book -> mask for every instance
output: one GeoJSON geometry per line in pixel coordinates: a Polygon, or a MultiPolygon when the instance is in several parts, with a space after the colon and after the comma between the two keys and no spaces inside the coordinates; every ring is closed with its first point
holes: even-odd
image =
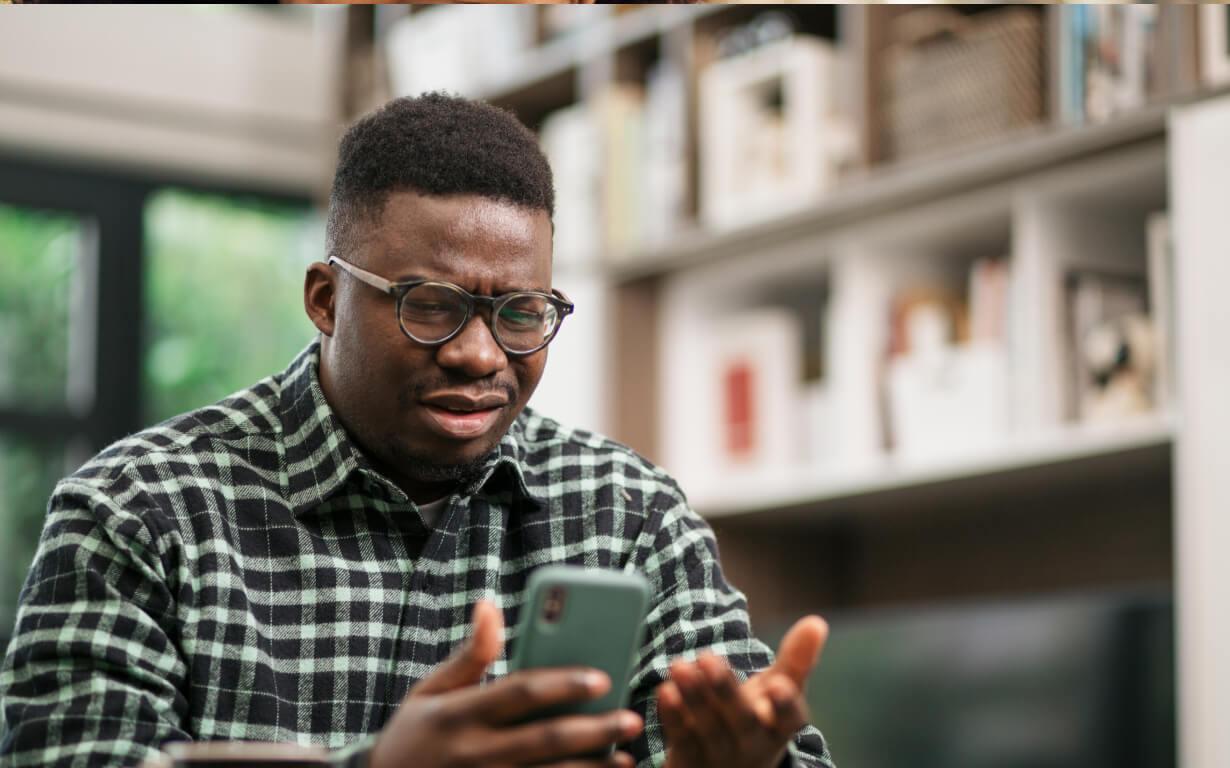
{"type": "Polygon", "coordinates": [[[1159,64],[1156,45],[1158,9],[1156,5],[1098,5],[1092,7],[1097,21],[1097,36],[1092,42],[1094,48],[1086,73],[1087,87],[1086,110],[1091,122],[1105,121],[1118,114],[1140,108],[1156,94],[1158,83],[1156,72],[1159,64]]]}
{"type": "Polygon", "coordinates": [[[1159,7],[1151,4],[1123,5],[1068,5],[1060,10],[1059,46],[1061,71],[1057,80],[1060,90],[1061,119],[1066,123],[1103,122],[1125,112],[1140,108],[1157,99],[1168,90],[1170,77],[1162,44],[1162,19],[1159,7]]]}
{"type": "Polygon", "coordinates": [[[639,247],[642,242],[643,213],[640,200],[645,188],[645,90],[637,83],[616,83],[607,87],[596,96],[595,102],[601,150],[601,194],[603,217],[603,238],[607,253],[616,258],[639,247]]]}
{"type": "Polygon", "coordinates": [[[554,250],[556,264],[563,266],[588,264],[596,261],[603,242],[603,236],[600,191],[601,183],[599,158],[594,149],[598,144],[594,112],[583,102],[552,112],[543,121],[539,135],[540,143],[552,169],[555,191],[555,217],[554,250]]]}
{"type": "Polygon", "coordinates": [[[688,172],[687,161],[687,97],[685,72],[672,61],[664,59],[653,66],[647,74],[645,96],[645,135],[644,170],[640,177],[644,185],[639,196],[641,200],[642,240],[638,245],[645,247],[659,246],[669,242],[686,216],[688,172]]]}
{"type": "Polygon", "coordinates": [[[1203,83],[1208,86],[1219,86],[1230,82],[1230,6],[1213,3],[1201,6],[1200,27],[1201,70],[1203,83]]]}
{"type": "Polygon", "coordinates": [[[1165,211],[1149,215],[1146,224],[1147,240],[1149,313],[1153,323],[1155,338],[1155,368],[1153,390],[1153,403],[1164,410],[1173,406],[1175,395],[1175,368],[1174,353],[1175,325],[1173,304],[1174,278],[1174,251],[1169,216],[1165,211]]]}
{"type": "Polygon", "coordinates": [[[970,339],[975,342],[1005,342],[1007,337],[1009,290],[1009,262],[1007,258],[979,259],[971,267],[969,279],[970,339]]]}
{"type": "Polygon", "coordinates": [[[724,473],[782,469],[799,464],[805,421],[799,417],[802,343],[798,319],[788,310],[764,308],[738,312],[722,319],[714,330],[711,353],[714,369],[710,380],[718,395],[713,400],[719,410],[713,417],[718,426],[715,470],[724,473]]]}

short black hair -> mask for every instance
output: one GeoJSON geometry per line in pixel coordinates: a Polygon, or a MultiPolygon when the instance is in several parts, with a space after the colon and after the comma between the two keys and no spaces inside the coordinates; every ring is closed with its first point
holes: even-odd
{"type": "Polygon", "coordinates": [[[463,194],[479,195],[554,214],[554,195],[551,168],[533,133],[510,112],[490,104],[439,92],[430,92],[419,96],[396,98],[354,123],[342,137],[331,191],[325,243],[329,256],[349,257],[357,227],[374,222],[380,216],[389,192],[406,191],[443,196],[463,194]]]}

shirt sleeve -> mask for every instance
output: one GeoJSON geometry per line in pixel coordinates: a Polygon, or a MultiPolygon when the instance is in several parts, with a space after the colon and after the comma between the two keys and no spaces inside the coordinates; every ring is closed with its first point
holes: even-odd
{"type": "MultiPolygon", "coordinates": [[[[104,490],[85,484],[61,483],[52,498],[36,555],[22,592],[15,631],[0,672],[1,763],[7,767],[69,765],[86,767],[156,765],[166,742],[192,740],[195,736],[186,725],[188,668],[177,641],[176,599],[165,572],[157,537],[138,511],[152,507],[135,484],[122,480],[104,490]]],[[[332,768],[366,768],[375,733],[329,755],[332,768]]]]}
{"type": "MultiPolygon", "coordinates": [[[[694,658],[704,650],[724,656],[741,680],[773,664],[773,652],[752,635],[745,597],[725,580],[719,563],[716,541],[709,525],[689,508],[680,492],[659,494],[657,505],[666,511],[652,513],[637,543],[630,566],[638,568],[651,582],[653,593],[644,640],[632,682],[631,708],[644,718],[645,730],[629,747],[640,768],[663,765],[666,758],[666,745],[656,706],[656,688],[668,678],[669,665],[676,657],[694,658]]],[[[782,765],[800,768],[833,768],[833,763],[822,733],[810,725],[797,734],[782,765]]]]}
{"type": "Polygon", "coordinates": [[[134,765],[157,754],[157,744],[189,737],[180,727],[187,706],[182,691],[187,669],[166,629],[172,624],[173,599],[164,582],[150,531],[130,509],[139,496],[135,490],[120,498],[92,486],[64,481],[53,495],[36,555],[22,592],[15,630],[0,675],[6,731],[0,750],[10,766],[42,766],[68,763],[83,766],[134,765]]]}

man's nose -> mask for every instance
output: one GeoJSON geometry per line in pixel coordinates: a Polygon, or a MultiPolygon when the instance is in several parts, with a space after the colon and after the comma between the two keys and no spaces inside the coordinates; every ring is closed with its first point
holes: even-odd
{"type": "Polygon", "coordinates": [[[474,314],[460,332],[437,350],[437,362],[442,367],[463,370],[470,378],[482,378],[501,371],[507,367],[508,361],[507,357],[494,338],[491,328],[485,318],[486,313],[480,310],[474,314]]]}

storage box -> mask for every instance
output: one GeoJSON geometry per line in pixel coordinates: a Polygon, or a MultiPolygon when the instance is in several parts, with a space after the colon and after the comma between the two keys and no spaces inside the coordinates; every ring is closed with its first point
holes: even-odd
{"type": "Polygon", "coordinates": [[[894,22],[894,43],[886,48],[883,90],[885,113],[883,145],[889,159],[905,159],[998,136],[1040,121],[1044,115],[1044,50],[1042,16],[1032,9],[1006,9],[967,18],[949,9],[934,8],[911,12],[894,22]]]}

